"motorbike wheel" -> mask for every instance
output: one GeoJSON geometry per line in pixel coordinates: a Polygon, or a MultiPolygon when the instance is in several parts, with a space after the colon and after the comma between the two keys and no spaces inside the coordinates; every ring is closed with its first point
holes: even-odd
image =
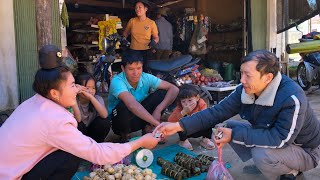
{"type": "Polygon", "coordinates": [[[311,82],[307,80],[307,73],[305,64],[302,62],[298,65],[297,72],[297,81],[301,88],[306,91],[310,88],[312,84],[311,82]]]}

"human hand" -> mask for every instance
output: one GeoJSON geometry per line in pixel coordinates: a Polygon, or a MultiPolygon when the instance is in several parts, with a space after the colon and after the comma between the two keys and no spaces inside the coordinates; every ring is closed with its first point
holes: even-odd
{"type": "Polygon", "coordinates": [[[124,47],[128,46],[129,42],[126,38],[126,36],[125,38],[124,36],[120,38],[120,46],[124,47]]]}
{"type": "Polygon", "coordinates": [[[94,96],[89,90],[87,87],[77,84],[76,85],[76,86],[78,90],[78,94],[81,94],[86,98],[90,100],[93,98],[94,98],[94,96]]]}
{"type": "Polygon", "coordinates": [[[194,103],[189,104],[186,106],[184,106],[182,111],[181,112],[182,115],[185,115],[193,111],[193,109],[195,109],[197,105],[197,103],[196,103],[192,102],[194,103]]]}
{"type": "Polygon", "coordinates": [[[155,120],[153,124],[152,122],[152,126],[156,127],[161,124],[160,123],[160,122],[156,120],[155,120]]]}
{"type": "Polygon", "coordinates": [[[213,138],[211,138],[215,141],[214,142],[217,147],[221,148],[225,146],[225,144],[229,143],[231,140],[232,133],[232,129],[228,128],[220,127],[216,130],[219,132],[222,132],[222,137],[220,138],[215,135],[217,134],[213,134],[213,138]]]}
{"type": "Polygon", "coordinates": [[[86,87],[83,86],[78,84],[75,84],[76,87],[78,91],[77,92],[78,95],[81,91],[82,90],[86,88],[86,87]]]}
{"type": "Polygon", "coordinates": [[[162,139],[160,138],[156,138],[152,133],[148,133],[139,138],[140,139],[142,143],[142,147],[146,148],[147,149],[151,149],[155,147],[159,142],[162,139]]]}
{"type": "Polygon", "coordinates": [[[156,41],[153,40],[155,39],[151,39],[149,44],[148,45],[151,49],[155,49],[156,43],[157,45],[156,41]]]}
{"type": "Polygon", "coordinates": [[[164,122],[162,123],[158,126],[157,126],[153,132],[153,134],[160,133],[165,137],[168,136],[170,136],[180,131],[183,131],[182,127],[180,126],[179,122],[172,123],[170,122],[164,122]]]}
{"type": "MultiPolygon", "coordinates": [[[[161,115],[161,111],[157,110],[157,108],[153,111],[152,115],[154,118],[155,119],[159,122],[160,122],[161,115]]],[[[158,125],[161,123],[157,124],[158,125]]]]}

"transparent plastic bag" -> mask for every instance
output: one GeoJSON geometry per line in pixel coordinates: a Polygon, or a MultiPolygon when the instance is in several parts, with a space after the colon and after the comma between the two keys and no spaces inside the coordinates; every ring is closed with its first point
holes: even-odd
{"type": "Polygon", "coordinates": [[[214,160],[210,166],[209,170],[206,177],[206,180],[233,180],[232,176],[231,175],[226,168],[222,160],[222,150],[219,146],[218,148],[218,160],[214,160]]]}

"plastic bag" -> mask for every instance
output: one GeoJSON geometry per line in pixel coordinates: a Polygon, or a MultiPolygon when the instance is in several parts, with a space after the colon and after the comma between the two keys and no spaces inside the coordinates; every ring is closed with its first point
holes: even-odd
{"type": "Polygon", "coordinates": [[[73,57],[69,50],[65,47],[62,51],[62,61],[69,69],[72,73],[74,76],[77,72],[78,65],[77,62],[73,57]]]}
{"type": "Polygon", "coordinates": [[[207,52],[206,43],[207,39],[206,37],[207,33],[202,21],[200,21],[196,26],[195,30],[192,36],[189,48],[189,51],[191,54],[198,55],[206,54],[207,52]]]}
{"type": "Polygon", "coordinates": [[[222,160],[222,150],[219,146],[218,149],[218,160],[213,161],[211,165],[210,166],[209,170],[206,177],[206,180],[233,180],[232,176],[230,174],[226,168],[222,160]]]}

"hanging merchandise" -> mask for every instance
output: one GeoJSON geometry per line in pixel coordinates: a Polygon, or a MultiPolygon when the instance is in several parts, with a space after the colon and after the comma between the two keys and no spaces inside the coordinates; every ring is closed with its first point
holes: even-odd
{"type": "Polygon", "coordinates": [[[73,57],[69,50],[65,47],[62,51],[62,61],[69,69],[73,75],[76,75],[77,74],[78,66],[77,62],[73,57]]]}
{"type": "Polygon", "coordinates": [[[206,16],[205,15],[204,22],[204,26],[207,30],[207,32],[211,32],[212,30],[212,22],[210,17],[206,16]]]}
{"type": "Polygon", "coordinates": [[[179,14],[176,14],[177,19],[173,25],[174,29],[176,29],[174,32],[174,38],[173,49],[174,49],[182,53],[183,54],[188,54],[188,49],[192,36],[194,24],[193,26],[193,20],[191,21],[189,20],[187,15],[178,13],[179,14]]]}
{"type": "Polygon", "coordinates": [[[189,48],[189,52],[192,54],[197,55],[202,55],[207,53],[206,45],[207,37],[206,37],[208,33],[207,29],[204,23],[204,17],[201,13],[199,20],[199,21],[196,25],[196,27],[191,40],[189,48]]]}
{"type": "Polygon", "coordinates": [[[98,22],[99,30],[99,50],[103,50],[103,40],[104,38],[113,34],[117,33],[116,24],[117,26],[117,20],[113,19],[111,19],[107,21],[100,21],[98,22]]]}
{"type": "Polygon", "coordinates": [[[63,2],[61,13],[61,18],[62,24],[63,26],[68,28],[69,26],[69,18],[67,8],[65,2],[63,2]]]}

